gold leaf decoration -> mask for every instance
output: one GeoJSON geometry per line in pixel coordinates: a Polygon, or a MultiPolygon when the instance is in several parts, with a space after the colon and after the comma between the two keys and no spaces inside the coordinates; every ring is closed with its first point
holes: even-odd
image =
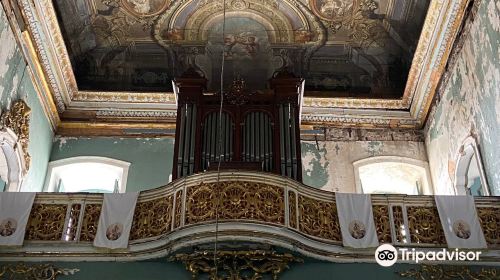
{"type": "Polygon", "coordinates": [[[250,251],[218,251],[214,260],[214,253],[210,251],[204,251],[187,254],[178,254],[171,258],[170,261],[180,261],[184,263],[186,268],[192,275],[192,279],[199,279],[200,274],[208,274],[208,279],[215,280],[244,280],[263,279],[263,275],[270,275],[272,279],[277,279],[282,272],[289,267],[289,263],[296,262],[303,262],[303,260],[287,253],[281,254],[272,251],[256,250],[250,251]]]}

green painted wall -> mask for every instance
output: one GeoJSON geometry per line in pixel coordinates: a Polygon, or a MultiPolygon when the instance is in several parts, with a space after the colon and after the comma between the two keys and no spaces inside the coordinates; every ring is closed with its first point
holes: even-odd
{"type": "Polygon", "coordinates": [[[43,186],[48,161],[52,145],[53,133],[49,123],[44,113],[31,79],[21,51],[17,45],[3,10],[4,9],[0,9],[0,105],[2,112],[9,109],[12,102],[21,99],[25,101],[31,109],[30,133],[29,152],[31,156],[31,167],[21,187],[21,191],[41,191],[43,186]]]}
{"type": "Polygon", "coordinates": [[[84,138],[86,137],[73,138],[59,137],[54,139],[50,161],[79,156],[96,156],[107,157],[130,162],[126,191],[140,191],[155,188],[167,184],[172,170],[174,138],[132,138],[102,137],[84,138]]]}
{"type": "Polygon", "coordinates": [[[454,66],[451,70],[450,78],[444,89],[440,102],[436,105],[430,116],[426,126],[426,144],[434,184],[439,194],[454,194],[454,181],[456,162],[460,147],[467,136],[472,134],[478,141],[489,186],[494,195],[500,195],[500,60],[500,1],[483,0],[469,32],[464,36],[468,36],[454,66]]]}
{"type": "MultiPolygon", "coordinates": [[[[80,270],[73,275],[63,276],[58,277],[58,279],[65,280],[87,280],[91,279],[128,280],[187,280],[192,279],[191,274],[187,272],[182,264],[169,262],[165,259],[159,260],[121,263],[117,262],[75,262],[55,263],[54,266],[62,268],[76,268],[80,270]]],[[[322,262],[313,260],[309,260],[301,264],[292,264],[290,269],[286,270],[279,278],[281,280],[333,280],[375,279],[386,280],[413,279],[400,277],[397,273],[417,268],[417,266],[411,265],[403,265],[397,264],[389,268],[382,267],[377,264],[355,263],[346,264],[338,263],[322,262]]],[[[471,270],[476,271],[481,268],[475,267],[471,270]]],[[[198,279],[207,279],[205,276],[198,279]]],[[[269,277],[264,277],[264,279],[272,279],[269,277]]],[[[1,263],[3,265],[7,263],[1,263]]]]}

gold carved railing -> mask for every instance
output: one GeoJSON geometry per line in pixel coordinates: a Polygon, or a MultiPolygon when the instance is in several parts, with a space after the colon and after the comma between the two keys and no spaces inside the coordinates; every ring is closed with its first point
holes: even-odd
{"type": "MultiPolygon", "coordinates": [[[[274,242],[278,245],[290,245],[312,255],[333,256],[342,243],[334,193],[323,191],[308,187],[287,178],[265,173],[245,172],[232,173],[228,171],[221,173],[219,183],[215,173],[197,174],[171,183],[164,187],[140,193],[136,207],[130,237],[130,246],[128,255],[156,251],[161,255],[181,247],[213,240],[216,217],[218,213],[219,238],[234,240],[263,240],[274,242]]],[[[65,248],[66,256],[99,255],[99,251],[92,248],[90,242],[94,240],[102,202],[102,194],[60,194],[38,193],[27,226],[25,247],[9,252],[11,256],[31,254],[27,247],[34,246],[32,253],[40,255],[40,246],[50,244],[65,248]],[[87,243],[88,250],[80,249],[87,243]]],[[[372,195],[374,217],[379,241],[399,246],[446,247],[446,243],[433,196],[372,195]]],[[[477,210],[489,249],[500,250],[500,197],[481,197],[476,199],[477,210]]],[[[42,255],[50,256],[51,250],[42,251],[42,255]]],[[[344,256],[350,256],[343,251],[344,256]]],[[[0,258],[6,255],[2,252],[0,258]]]]}

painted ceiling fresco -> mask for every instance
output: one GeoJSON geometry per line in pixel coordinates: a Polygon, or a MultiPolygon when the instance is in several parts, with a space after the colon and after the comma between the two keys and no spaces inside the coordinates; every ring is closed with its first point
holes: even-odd
{"type": "Polygon", "coordinates": [[[171,80],[189,68],[193,68],[208,79],[210,92],[220,90],[222,56],[225,60],[224,81],[227,87],[235,77],[244,79],[248,88],[255,91],[264,90],[268,87],[267,80],[277,71],[286,70],[306,79],[306,95],[328,97],[399,98],[403,94],[408,74],[430,0],[227,0],[224,18],[223,0],[53,0],[80,90],[109,91],[171,91],[171,80]]]}

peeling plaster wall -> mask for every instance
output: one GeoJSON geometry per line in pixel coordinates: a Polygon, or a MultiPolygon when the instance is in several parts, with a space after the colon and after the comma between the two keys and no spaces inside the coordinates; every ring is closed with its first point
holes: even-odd
{"type": "Polygon", "coordinates": [[[172,170],[174,143],[174,138],[129,138],[107,137],[98,137],[88,138],[82,137],[76,138],[56,137],[54,141],[52,150],[51,161],[78,156],[98,156],[111,158],[130,162],[126,191],[129,192],[146,190],[162,186],[167,184],[172,170]]]}
{"type": "Polygon", "coordinates": [[[463,46],[451,71],[449,80],[444,86],[440,102],[433,108],[426,126],[426,143],[432,176],[436,190],[441,194],[454,194],[454,186],[455,167],[459,149],[466,137],[472,134],[477,139],[490,191],[495,195],[500,195],[500,60],[500,0],[483,0],[480,5],[475,19],[468,33],[463,46]]]}
{"type": "Polygon", "coordinates": [[[53,133],[50,125],[43,111],[41,104],[29,75],[27,66],[20,49],[17,45],[14,36],[4,12],[0,5],[0,107],[2,112],[10,109],[11,103],[20,99],[24,100],[31,109],[29,152],[31,156],[31,167],[22,184],[21,191],[41,191],[45,177],[49,157],[52,145],[53,133]]]}
{"type": "Polygon", "coordinates": [[[341,192],[356,192],[355,179],[353,163],[359,160],[371,157],[384,156],[394,156],[405,157],[425,161],[427,161],[425,145],[421,136],[412,132],[405,132],[385,130],[370,130],[329,129],[326,133],[326,140],[319,137],[323,141],[315,141],[303,140],[301,146],[302,151],[303,177],[303,183],[310,186],[330,191],[341,192]]]}

